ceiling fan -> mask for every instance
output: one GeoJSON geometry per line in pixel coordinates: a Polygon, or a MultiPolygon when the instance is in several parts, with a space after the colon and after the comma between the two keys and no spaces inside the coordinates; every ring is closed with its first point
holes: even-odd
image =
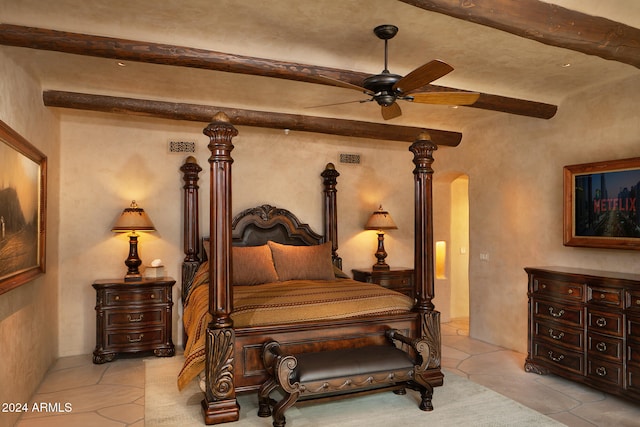
{"type": "Polygon", "coordinates": [[[390,73],[388,69],[388,40],[394,37],[398,31],[398,27],[388,24],[377,26],[373,31],[377,37],[385,41],[384,70],[380,73],[365,78],[361,86],[323,76],[317,76],[326,83],[339,87],[357,90],[370,96],[370,99],[359,101],[350,101],[361,103],[375,101],[380,105],[383,118],[387,120],[400,116],[402,112],[400,107],[396,101],[401,100],[420,103],[431,104],[458,105],[470,105],[477,101],[480,94],[473,92],[424,92],[414,93],[414,91],[453,71],[453,67],[446,63],[439,60],[433,60],[419,67],[403,77],[399,75],[390,73]]]}

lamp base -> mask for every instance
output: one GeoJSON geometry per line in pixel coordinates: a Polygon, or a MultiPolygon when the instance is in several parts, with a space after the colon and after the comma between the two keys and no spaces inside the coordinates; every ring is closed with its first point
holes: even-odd
{"type": "Polygon", "coordinates": [[[127,282],[142,281],[142,274],[138,274],[126,274],[124,278],[124,281],[127,282]]]}
{"type": "Polygon", "coordinates": [[[384,263],[385,264],[375,264],[372,266],[372,270],[375,271],[388,271],[390,270],[390,266],[388,264],[384,263]]]}

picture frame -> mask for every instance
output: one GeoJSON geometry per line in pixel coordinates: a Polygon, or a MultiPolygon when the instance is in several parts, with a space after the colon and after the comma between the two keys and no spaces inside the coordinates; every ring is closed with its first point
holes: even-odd
{"type": "Polygon", "coordinates": [[[0,295],[24,284],[45,273],[46,267],[46,200],[47,178],[47,160],[46,156],[6,124],[0,120],[0,295]]]}
{"type": "Polygon", "coordinates": [[[640,157],[564,166],[564,246],[640,250],[640,193],[640,157]]]}

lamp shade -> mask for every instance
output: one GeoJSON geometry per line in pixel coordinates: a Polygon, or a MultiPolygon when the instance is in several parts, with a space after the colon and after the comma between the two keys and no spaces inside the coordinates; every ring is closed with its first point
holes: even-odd
{"type": "Polygon", "coordinates": [[[378,210],[373,213],[365,225],[365,230],[382,230],[397,229],[397,226],[391,217],[388,211],[383,210],[381,205],[378,210]]]}
{"type": "Polygon", "coordinates": [[[121,215],[117,220],[112,229],[113,232],[149,231],[155,231],[155,227],[149,217],[143,209],[138,207],[138,206],[135,200],[131,202],[131,206],[124,209],[121,215]]]}

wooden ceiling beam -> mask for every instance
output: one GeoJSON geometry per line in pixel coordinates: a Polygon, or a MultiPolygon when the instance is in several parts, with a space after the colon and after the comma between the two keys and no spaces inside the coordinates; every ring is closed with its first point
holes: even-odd
{"type": "MultiPolygon", "coordinates": [[[[321,75],[360,86],[369,74],[346,70],[237,55],[187,47],[129,40],[6,24],[0,24],[0,45],[6,45],[97,57],[194,68],[262,76],[320,84],[329,84],[316,78],[321,75]]],[[[557,110],[557,106],[549,104],[489,94],[481,94],[477,102],[470,107],[502,112],[543,119],[548,119],[554,116],[557,110]]],[[[420,90],[447,90],[461,92],[469,92],[458,89],[428,85],[420,90]]]]}
{"type": "Polygon", "coordinates": [[[476,23],[549,45],[563,48],[620,62],[640,68],[640,29],[607,19],[586,14],[536,0],[473,0],[469,1],[451,0],[400,0],[406,3],[430,11],[476,23]]]}
{"type": "Polygon", "coordinates": [[[208,123],[217,112],[224,112],[234,125],[281,129],[337,135],[351,137],[396,141],[412,143],[421,132],[427,131],[435,143],[442,146],[458,146],[463,135],[458,132],[349,120],[248,110],[204,105],[139,99],[50,90],[43,92],[44,106],[56,107],[160,118],[166,119],[194,121],[208,123]]]}

